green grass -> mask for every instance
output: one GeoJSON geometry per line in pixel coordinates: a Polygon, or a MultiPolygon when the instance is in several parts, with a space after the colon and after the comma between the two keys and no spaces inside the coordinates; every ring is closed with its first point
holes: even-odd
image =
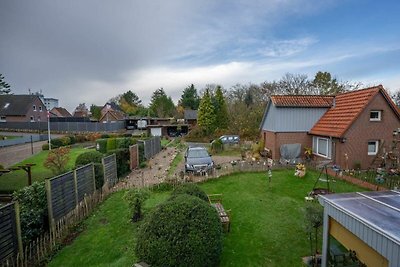
{"type": "MultiPolygon", "coordinates": [[[[278,170],[273,172],[272,182],[270,188],[265,173],[248,173],[236,174],[218,179],[211,180],[200,185],[208,194],[223,193],[223,206],[231,212],[231,232],[224,236],[224,247],[220,266],[301,266],[301,257],[310,254],[309,243],[304,229],[303,208],[305,203],[304,198],[312,188],[319,173],[309,171],[304,178],[295,178],[293,170],[278,170]]],[[[98,211],[85,222],[86,230],[75,240],[73,244],[65,248],[55,257],[49,266],[132,266],[137,259],[134,254],[134,237],[138,226],[129,222],[130,213],[127,206],[122,199],[122,193],[118,193],[110,197],[98,211]]],[[[341,181],[331,183],[331,188],[336,192],[365,191],[355,186],[341,181]]],[[[168,197],[168,193],[153,193],[150,200],[146,204],[146,213],[151,208],[168,197]]],[[[317,187],[324,187],[323,183],[317,187]]]]}
{"type": "Polygon", "coordinates": [[[241,152],[240,147],[230,147],[226,146],[226,147],[223,151],[216,153],[212,153],[213,155],[218,156],[234,156],[241,157],[241,152]]]}
{"type": "MultiPolygon", "coordinates": [[[[91,216],[84,222],[85,231],[75,239],[71,245],[67,246],[60,251],[50,263],[49,266],[108,266],[133,266],[137,259],[134,253],[135,234],[140,223],[131,223],[130,218],[131,214],[127,204],[123,199],[124,192],[119,192],[114,194],[91,216]]],[[[165,200],[169,195],[169,193],[153,193],[146,203],[143,213],[147,212],[157,204],[165,200]]]]}
{"type": "Polygon", "coordinates": [[[4,135],[0,135],[0,140],[6,140],[13,139],[22,138],[22,136],[14,136],[4,135]]]}
{"type": "MultiPolygon", "coordinates": [[[[27,174],[24,170],[16,170],[18,171],[13,171],[4,175],[0,176],[0,192],[12,192],[21,188],[28,185],[28,181],[27,174]]],[[[32,182],[45,180],[47,178],[54,176],[52,172],[48,169],[43,166],[43,164],[48,155],[48,151],[41,151],[41,152],[19,163],[14,165],[15,166],[28,163],[32,163],[37,165],[32,167],[32,182]]],[[[75,165],[75,161],[78,155],[84,152],[87,152],[88,150],[81,147],[72,148],[70,152],[70,158],[67,167],[69,169],[73,169],[75,165]]]]}
{"type": "Polygon", "coordinates": [[[173,175],[175,173],[176,169],[180,162],[182,162],[183,158],[183,154],[182,152],[178,152],[178,153],[173,160],[168,171],[168,175],[173,175]]]}

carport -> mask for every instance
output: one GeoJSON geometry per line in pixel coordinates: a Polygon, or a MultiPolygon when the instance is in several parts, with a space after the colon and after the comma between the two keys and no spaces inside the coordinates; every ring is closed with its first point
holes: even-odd
{"type": "MultiPolygon", "coordinates": [[[[335,194],[320,196],[319,201],[324,207],[324,218],[322,262],[323,267],[328,266],[328,259],[335,257],[335,250],[331,245],[332,236],[335,239],[349,251],[353,251],[359,261],[367,266],[379,267],[384,266],[392,267],[399,266],[400,260],[400,191],[389,191],[335,194]]],[[[344,260],[338,266],[351,266],[344,260]]],[[[345,253],[342,257],[348,257],[345,253]]]]}

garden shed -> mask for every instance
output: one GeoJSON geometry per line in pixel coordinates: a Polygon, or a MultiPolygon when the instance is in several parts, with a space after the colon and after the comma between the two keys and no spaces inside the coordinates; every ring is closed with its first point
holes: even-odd
{"type": "MultiPolygon", "coordinates": [[[[322,266],[328,266],[328,258],[332,259],[337,251],[333,250],[331,239],[335,239],[349,251],[352,251],[359,261],[363,263],[367,266],[372,266],[376,267],[385,266],[392,267],[399,266],[400,258],[400,191],[389,191],[335,194],[320,196],[319,201],[324,207],[323,251],[322,252],[322,266]]],[[[348,255],[343,254],[343,260],[348,255]]]]}

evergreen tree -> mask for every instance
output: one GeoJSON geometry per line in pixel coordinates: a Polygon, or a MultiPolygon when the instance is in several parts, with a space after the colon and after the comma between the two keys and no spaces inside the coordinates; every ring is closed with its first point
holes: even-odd
{"type": "Polygon", "coordinates": [[[4,77],[1,73],[0,75],[0,95],[5,94],[10,94],[11,91],[10,86],[9,84],[4,81],[4,77]]]}
{"type": "Polygon", "coordinates": [[[196,89],[192,83],[191,85],[185,88],[182,95],[180,100],[179,101],[179,105],[181,105],[184,109],[188,109],[197,110],[199,106],[200,100],[199,96],[196,89]]]}
{"type": "Polygon", "coordinates": [[[221,86],[217,86],[217,88],[215,92],[215,98],[214,96],[215,102],[215,106],[216,122],[215,127],[221,129],[226,129],[228,128],[229,120],[228,110],[227,106],[222,90],[221,86]]]}
{"type": "Polygon", "coordinates": [[[175,106],[171,98],[167,96],[163,88],[160,88],[153,92],[149,108],[151,115],[159,117],[170,117],[174,116],[175,110],[175,106]]]}
{"type": "Polygon", "coordinates": [[[214,107],[212,103],[211,97],[208,88],[204,93],[203,97],[200,101],[198,112],[198,123],[199,127],[201,127],[205,133],[206,134],[210,134],[214,132],[216,127],[215,128],[216,120],[216,116],[214,107]]]}
{"type": "Polygon", "coordinates": [[[93,104],[90,107],[90,113],[91,113],[93,118],[97,120],[100,120],[101,116],[101,107],[97,106],[93,104]]]}

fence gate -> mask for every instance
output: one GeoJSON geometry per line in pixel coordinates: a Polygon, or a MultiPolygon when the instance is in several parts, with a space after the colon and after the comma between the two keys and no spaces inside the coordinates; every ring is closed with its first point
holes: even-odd
{"type": "Polygon", "coordinates": [[[117,173],[117,169],[116,156],[117,155],[113,154],[112,155],[102,158],[102,162],[104,170],[104,181],[109,184],[107,185],[110,187],[114,186],[118,181],[117,173]]]}
{"type": "Polygon", "coordinates": [[[2,263],[6,263],[6,261],[14,262],[19,251],[22,256],[22,246],[20,225],[19,218],[19,208],[18,203],[13,202],[0,208],[0,266],[2,263]]]}
{"type": "Polygon", "coordinates": [[[133,145],[129,147],[130,155],[130,168],[131,170],[136,169],[139,167],[139,150],[138,145],[133,145]]]}

